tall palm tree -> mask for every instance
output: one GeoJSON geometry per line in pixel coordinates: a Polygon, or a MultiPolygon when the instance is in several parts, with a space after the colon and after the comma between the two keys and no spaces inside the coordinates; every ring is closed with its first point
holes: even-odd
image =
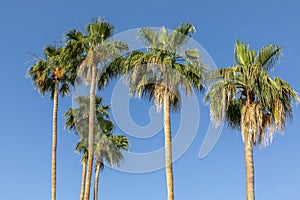
{"type": "Polygon", "coordinates": [[[164,109],[164,123],[165,145],[166,173],[168,196],[168,200],[174,200],[172,158],[172,148],[171,135],[170,112],[172,111],[179,111],[181,102],[179,89],[184,88],[186,95],[190,95],[194,87],[202,91],[203,87],[202,81],[205,69],[204,65],[201,62],[199,53],[197,49],[189,50],[185,49],[185,45],[190,36],[195,32],[195,27],[189,23],[182,23],[176,29],[169,33],[165,28],[162,28],[157,31],[146,27],[140,29],[139,34],[149,45],[144,51],[136,51],[131,53],[125,63],[125,70],[128,75],[131,94],[139,97],[144,96],[148,97],[156,106],[159,111],[163,105],[164,109]]]}
{"type": "Polygon", "coordinates": [[[292,117],[292,103],[300,101],[297,94],[287,82],[277,77],[272,78],[268,73],[273,69],[280,59],[281,53],[281,47],[272,44],[264,46],[259,52],[253,50],[246,44],[238,40],[235,45],[234,56],[234,66],[226,68],[219,68],[211,72],[209,77],[213,82],[205,98],[206,102],[210,104],[211,118],[218,124],[223,117],[227,122],[230,128],[237,128],[241,130],[244,146],[246,169],[246,192],[247,200],[255,200],[254,189],[254,175],[253,152],[253,148],[256,144],[267,146],[272,139],[275,131],[284,131],[285,127],[286,119],[292,117]]]}
{"type": "MultiPolygon", "coordinates": [[[[102,78],[105,77],[109,77],[110,72],[104,68],[115,59],[121,56],[121,51],[129,49],[127,45],[120,41],[114,42],[106,41],[111,37],[113,33],[114,27],[108,22],[101,20],[95,19],[92,23],[88,24],[85,29],[85,34],[82,34],[80,31],[74,30],[69,31],[66,35],[66,39],[67,43],[71,46],[79,47],[84,49],[82,54],[86,57],[80,65],[78,73],[85,78],[86,83],[90,85],[89,123],[88,146],[89,152],[88,157],[87,176],[86,187],[85,200],[88,200],[90,196],[90,191],[93,160],[94,124],[95,116],[94,118],[95,110],[95,90],[98,82],[99,83],[98,88],[102,88],[107,82],[108,78],[102,78]],[[102,68],[98,69],[99,64],[102,68]]],[[[113,76],[115,74],[112,72],[113,76]]]]}
{"type": "Polygon", "coordinates": [[[71,59],[71,55],[68,50],[62,47],[46,46],[44,49],[45,57],[37,59],[36,63],[29,68],[28,77],[31,78],[33,83],[39,92],[44,96],[45,93],[50,93],[50,97],[53,102],[53,108],[52,131],[52,200],[56,200],[56,171],[57,137],[57,122],[58,100],[58,96],[59,94],[63,97],[70,92],[70,87],[74,82],[74,72],[76,72],[76,68],[74,67],[76,64],[75,59],[71,59]]]}

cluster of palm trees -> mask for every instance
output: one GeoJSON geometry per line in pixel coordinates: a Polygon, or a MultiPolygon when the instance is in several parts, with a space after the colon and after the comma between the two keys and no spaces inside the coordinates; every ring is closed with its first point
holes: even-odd
{"type": "Polygon", "coordinates": [[[195,49],[185,49],[185,44],[197,29],[190,23],[181,23],[173,32],[162,28],[156,31],[147,27],[141,28],[138,36],[146,41],[146,45],[143,50],[126,53],[129,49],[128,45],[121,41],[113,41],[107,40],[113,35],[114,27],[108,22],[96,19],[86,26],[85,31],[72,30],[65,33],[63,46],[48,46],[44,48],[45,57],[41,58],[37,57],[37,61],[29,68],[28,76],[32,79],[34,85],[42,95],[49,93],[53,103],[52,154],[52,200],[56,200],[56,148],[58,97],[67,95],[78,82],[85,82],[90,88],[89,96],[80,96],[75,99],[79,107],[69,109],[65,114],[66,120],[66,128],[75,132],[79,140],[75,150],[82,153],[82,180],[80,196],[80,200],[90,200],[92,171],[95,167],[94,194],[94,199],[98,199],[98,188],[99,172],[104,166],[104,161],[111,165],[118,165],[123,158],[122,151],[128,149],[128,139],[123,135],[114,135],[114,124],[109,118],[108,110],[110,106],[102,105],[103,99],[95,94],[97,88],[100,92],[108,83],[111,79],[122,75],[126,76],[130,86],[130,94],[140,97],[146,97],[157,107],[158,111],[163,107],[164,121],[166,176],[168,195],[168,200],[174,200],[171,127],[170,115],[171,111],[179,111],[181,106],[181,94],[191,95],[194,89],[201,91],[207,88],[205,99],[211,110],[211,119],[217,124],[224,118],[230,128],[240,129],[245,147],[246,175],[246,192],[247,200],[254,200],[254,172],[252,148],[256,145],[266,145],[272,140],[274,132],[285,130],[286,119],[292,117],[292,104],[299,101],[297,94],[288,83],[278,77],[272,78],[269,73],[280,59],[281,47],[274,45],[264,46],[258,53],[246,44],[238,40],[235,45],[234,58],[234,66],[210,70],[202,63],[199,51],[195,49]]]}

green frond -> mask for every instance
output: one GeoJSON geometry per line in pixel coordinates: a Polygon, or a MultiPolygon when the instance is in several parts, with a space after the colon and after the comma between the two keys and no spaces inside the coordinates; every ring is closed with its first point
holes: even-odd
{"type": "Polygon", "coordinates": [[[95,19],[97,20],[91,21],[93,22],[87,25],[85,30],[89,41],[90,47],[90,48],[94,48],[98,46],[98,44],[103,43],[104,41],[112,36],[114,30],[114,26],[108,22],[104,21],[100,19],[95,19]]]}
{"type": "Polygon", "coordinates": [[[194,25],[188,22],[184,22],[180,24],[176,29],[176,31],[184,35],[192,36],[190,35],[196,33],[196,29],[194,25]]]}
{"type": "Polygon", "coordinates": [[[75,129],[75,125],[74,112],[73,114],[74,110],[70,108],[71,109],[69,109],[65,112],[64,117],[66,118],[65,123],[65,129],[69,129],[67,130],[71,131],[75,129]]]}
{"type": "Polygon", "coordinates": [[[190,37],[196,32],[196,28],[192,24],[188,22],[183,22],[185,23],[182,23],[173,31],[172,32],[169,37],[170,37],[170,42],[174,47],[175,49],[180,46],[184,44],[186,40],[190,37]]]}
{"type": "Polygon", "coordinates": [[[272,45],[267,45],[262,48],[259,52],[258,56],[256,57],[255,64],[256,65],[261,69],[263,69],[267,71],[272,70],[275,66],[280,60],[281,54],[281,47],[271,44],[272,45]]]}
{"type": "Polygon", "coordinates": [[[122,135],[118,135],[114,136],[115,135],[110,135],[106,136],[105,134],[99,134],[95,137],[96,141],[94,147],[94,154],[96,159],[101,161],[106,160],[111,166],[115,165],[119,165],[120,163],[123,159],[122,150],[128,150],[128,140],[126,136],[122,135]]]}
{"type": "Polygon", "coordinates": [[[59,90],[59,94],[60,93],[62,97],[64,97],[70,93],[70,88],[68,84],[67,83],[63,83],[60,88],[59,90]]]}
{"type": "Polygon", "coordinates": [[[231,82],[221,80],[216,82],[211,86],[210,86],[207,93],[205,97],[205,102],[210,105],[210,115],[212,120],[218,125],[220,121],[226,117],[227,116],[225,115],[230,113],[226,113],[230,104],[236,96],[237,92],[235,85],[231,82]]]}
{"type": "Polygon", "coordinates": [[[233,129],[241,129],[240,124],[241,126],[241,112],[242,108],[245,104],[245,101],[242,99],[232,99],[226,111],[226,115],[225,118],[227,122],[228,126],[228,128],[233,129]]]}
{"type": "Polygon", "coordinates": [[[117,148],[122,149],[126,151],[128,151],[129,146],[129,142],[127,137],[124,135],[112,135],[109,137],[112,142],[117,148]]]}
{"type": "Polygon", "coordinates": [[[81,41],[84,36],[83,35],[80,31],[73,29],[69,31],[64,35],[65,42],[66,41],[81,41]]]}
{"type": "Polygon", "coordinates": [[[163,27],[159,30],[158,41],[159,43],[162,47],[167,46],[168,46],[168,35],[167,31],[165,27],[163,27]]]}
{"type": "Polygon", "coordinates": [[[235,65],[239,65],[246,66],[253,65],[255,60],[256,55],[256,51],[250,49],[249,45],[246,44],[239,40],[238,39],[235,45],[234,56],[235,65]]]}
{"type": "Polygon", "coordinates": [[[157,35],[151,28],[147,27],[144,27],[140,29],[138,33],[138,37],[143,38],[149,43],[152,44],[156,42],[157,36],[157,35]]]}
{"type": "Polygon", "coordinates": [[[191,59],[195,59],[200,60],[200,54],[198,49],[192,49],[190,50],[186,50],[185,53],[187,57],[191,59]]]}

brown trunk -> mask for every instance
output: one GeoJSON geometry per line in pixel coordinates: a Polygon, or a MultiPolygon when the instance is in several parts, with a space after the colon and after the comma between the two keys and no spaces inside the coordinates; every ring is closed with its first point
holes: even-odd
{"type": "MultiPolygon", "coordinates": [[[[248,129],[244,127],[245,128],[242,127],[242,132],[244,139],[244,152],[245,156],[246,174],[246,199],[249,200],[255,200],[254,189],[254,172],[253,153],[253,143],[251,137],[248,136],[249,133],[247,133],[248,129]]],[[[246,96],[246,107],[248,110],[250,106],[253,101],[252,100],[249,91],[247,91],[246,96]]],[[[242,126],[244,126],[245,124],[246,123],[242,121],[242,126]]],[[[245,115],[247,113],[242,113],[242,115],[245,115]]]]}
{"type": "Polygon", "coordinates": [[[89,125],[88,144],[88,149],[89,153],[88,156],[87,175],[85,191],[85,195],[84,200],[89,200],[90,196],[91,182],[92,173],[93,161],[93,151],[94,131],[94,124],[95,104],[95,93],[96,79],[96,75],[97,65],[94,64],[92,67],[92,76],[90,89],[90,93],[89,112],[89,125]]]}
{"type": "Polygon", "coordinates": [[[167,186],[168,196],[168,200],[173,200],[174,198],[173,178],[172,161],[172,145],[171,136],[170,117],[170,103],[168,94],[165,94],[164,97],[164,123],[165,143],[165,150],[166,168],[166,172],[167,186]]]}
{"type": "Polygon", "coordinates": [[[57,119],[58,101],[58,91],[59,81],[57,80],[55,80],[55,84],[53,102],[53,112],[52,131],[52,198],[50,199],[55,200],[56,200],[56,161],[57,143],[57,119]]]}
{"type": "Polygon", "coordinates": [[[253,150],[252,146],[249,142],[245,141],[245,154],[246,172],[246,194],[247,200],[253,200],[255,199],[254,190],[254,171],[253,154],[253,150]]]}
{"type": "Polygon", "coordinates": [[[81,189],[80,196],[80,200],[83,200],[84,198],[85,186],[86,178],[86,174],[87,162],[85,159],[82,164],[83,165],[82,172],[82,178],[81,189]]]}
{"type": "Polygon", "coordinates": [[[94,200],[98,200],[98,189],[99,177],[101,166],[101,162],[97,160],[96,163],[95,167],[95,171],[94,186],[94,200]]]}

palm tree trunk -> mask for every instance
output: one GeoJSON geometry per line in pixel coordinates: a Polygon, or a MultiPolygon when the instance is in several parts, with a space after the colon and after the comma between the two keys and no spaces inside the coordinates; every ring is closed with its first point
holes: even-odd
{"type": "Polygon", "coordinates": [[[82,172],[82,178],[81,189],[80,196],[80,200],[83,200],[84,198],[85,186],[86,178],[86,174],[87,162],[85,159],[82,164],[83,165],[82,172]]]}
{"type": "Polygon", "coordinates": [[[53,112],[52,131],[52,198],[50,199],[55,200],[56,200],[56,161],[57,143],[57,119],[58,101],[58,91],[59,81],[57,80],[55,80],[55,84],[53,102],[53,112]]]}
{"type": "Polygon", "coordinates": [[[95,104],[95,93],[96,79],[96,75],[97,65],[93,64],[92,69],[92,76],[90,89],[90,93],[89,112],[89,125],[88,144],[88,152],[89,150],[88,159],[87,173],[85,197],[84,200],[89,200],[90,196],[91,182],[92,173],[93,161],[93,154],[94,128],[94,124],[95,104]]]}
{"type": "Polygon", "coordinates": [[[171,136],[170,117],[170,103],[168,94],[165,94],[164,97],[164,123],[165,143],[165,149],[166,169],[166,174],[167,184],[168,196],[168,200],[173,200],[174,198],[173,178],[172,161],[172,147],[171,136]]]}
{"type": "Polygon", "coordinates": [[[253,152],[253,143],[251,139],[249,137],[249,132],[248,134],[249,128],[244,118],[248,113],[247,114],[247,109],[250,108],[251,104],[252,104],[252,100],[250,97],[249,91],[247,91],[246,94],[246,105],[243,107],[242,112],[242,116],[241,120],[242,124],[242,133],[244,140],[244,152],[245,156],[246,174],[246,199],[249,200],[255,200],[254,189],[254,171],[253,152]]]}
{"type": "Polygon", "coordinates": [[[249,142],[245,141],[245,154],[246,172],[246,194],[247,200],[253,200],[255,199],[254,190],[254,169],[253,154],[253,150],[252,146],[249,142]]]}
{"type": "Polygon", "coordinates": [[[99,175],[101,167],[101,162],[97,160],[96,162],[95,171],[94,186],[94,200],[98,200],[98,191],[99,175]]]}

